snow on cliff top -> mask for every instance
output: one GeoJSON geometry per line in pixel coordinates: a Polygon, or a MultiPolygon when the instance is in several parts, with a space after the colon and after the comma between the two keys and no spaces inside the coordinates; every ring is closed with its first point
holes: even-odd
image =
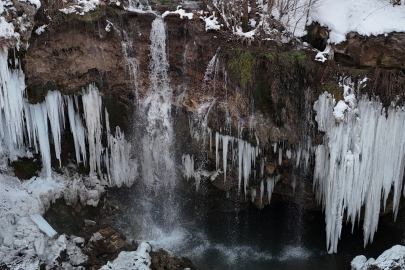
{"type": "Polygon", "coordinates": [[[405,32],[405,3],[393,6],[389,0],[338,0],[321,0],[314,5],[310,13],[310,20],[319,22],[322,26],[326,26],[331,30],[330,35],[330,43],[340,43],[346,39],[346,34],[353,31],[366,36],[384,34],[391,32],[405,32]]]}

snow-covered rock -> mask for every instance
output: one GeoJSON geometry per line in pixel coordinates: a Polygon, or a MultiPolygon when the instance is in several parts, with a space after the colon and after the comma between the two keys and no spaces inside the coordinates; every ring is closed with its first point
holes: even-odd
{"type": "Polygon", "coordinates": [[[391,248],[385,251],[375,260],[371,257],[368,261],[364,255],[355,256],[351,263],[351,270],[365,270],[369,269],[382,270],[401,269],[405,269],[405,246],[400,245],[396,245],[391,248]]]}
{"type": "Polygon", "coordinates": [[[109,262],[99,270],[149,270],[151,263],[151,258],[149,254],[151,251],[151,246],[147,243],[143,242],[139,245],[137,250],[132,252],[128,252],[122,251],[118,256],[113,262],[109,262]]]}

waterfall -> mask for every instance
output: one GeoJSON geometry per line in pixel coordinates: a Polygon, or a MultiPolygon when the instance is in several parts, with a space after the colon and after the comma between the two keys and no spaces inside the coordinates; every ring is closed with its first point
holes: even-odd
{"type": "Polygon", "coordinates": [[[139,66],[139,62],[135,56],[133,56],[134,52],[133,51],[133,46],[131,38],[130,38],[125,30],[122,30],[124,40],[126,40],[122,42],[122,49],[126,63],[126,68],[134,85],[134,89],[136,101],[140,100],[139,99],[139,93],[138,88],[139,90],[138,80],[139,66]]]}
{"type": "Polygon", "coordinates": [[[142,139],[142,149],[143,153],[142,166],[143,180],[149,188],[163,184],[173,186],[175,180],[173,154],[172,152],[173,138],[173,129],[171,121],[172,90],[170,86],[170,80],[167,72],[169,67],[166,52],[166,32],[165,25],[161,18],[156,18],[153,22],[150,37],[151,41],[150,50],[150,54],[149,75],[150,83],[148,95],[141,105],[140,109],[146,117],[146,131],[142,139]]]}

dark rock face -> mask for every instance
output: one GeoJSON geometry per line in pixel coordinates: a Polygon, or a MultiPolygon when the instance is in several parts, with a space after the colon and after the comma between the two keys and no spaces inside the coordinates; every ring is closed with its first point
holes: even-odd
{"type": "MultiPolygon", "coordinates": [[[[399,69],[401,70],[405,68],[405,33],[401,33],[393,32],[385,35],[371,36],[363,36],[355,32],[351,32],[346,37],[346,41],[339,44],[332,44],[332,48],[334,52],[335,60],[343,64],[360,67],[377,67],[389,69],[399,69]]],[[[318,23],[313,23],[308,28],[308,35],[303,39],[321,51],[325,48],[329,36],[328,29],[319,25],[318,23]]]]}
{"type": "Polygon", "coordinates": [[[385,35],[387,36],[382,35],[366,37],[355,33],[350,33],[346,42],[334,46],[335,54],[337,60],[341,59],[344,61],[345,57],[348,62],[358,66],[377,67],[395,69],[404,69],[405,65],[405,52],[404,48],[405,40],[405,33],[394,33],[396,32],[385,35]]]}

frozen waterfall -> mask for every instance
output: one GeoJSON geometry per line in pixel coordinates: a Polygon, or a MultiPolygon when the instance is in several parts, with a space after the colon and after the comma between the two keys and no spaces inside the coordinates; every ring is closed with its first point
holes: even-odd
{"type": "Polygon", "coordinates": [[[49,91],[42,103],[30,104],[25,97],[24,73],[19,69],[9,70],[7,63],[7,54],[3,52],[0,56],[0,126],[1,154],[13,161],[20,157],[30,155],[30,148],[41,155],[44,176],[48,178],[52,177],[51,154],[51,143],[53,143],[55,154],[61,167],[61,140],[65,125],[65,107],[67,106],[68,117],[70,130],[73,136],[76,160],[77,164],[82,163],[87,166],[86,140],[88,144],[90,173],[104,179],[103,168],[107,170],[107,176],[110,185],[121,186],[123,183],[129,185],[135,180],[137,167],[135,162],[130,157],[131,146],[124,138],[124,136],[118,126],[114,135],[110,134],[108,118],[105,124],[108,128],[108,147],[102,146],[101,139],[103,129],[102,120],[102,102],[97,88],[93,85],[89,85],[83,92],[82,98],[84,113],[81,118],[79,113],[78,96],[67,96],[63,97],[59,91],[49,91]],[[87,126],[83,126],[82,117],[87,126]]]}
{"type": "Polygon", "coordinates": [[[336,105],[335,99],[327,93],[322,94],[314,105],[319,131],[325,132],[323,144],[316,147],[315,157],[314,184],[318,201],[322,203],[325,212],[328,253],[337,252],[337,246],[341,231],[344,213],[347,212],[347,220],[353,224],[360,219],[360,215],[363,205],[365,210],[363,227],[364,235],[364,245],[373,241],[373,236],[377,229],[381,199],[386,204],[389,193],[393,190],[393,210],[396,217],[402,189],[404,172],[405,158],[405,113],[404,108],[390,106],[386,111],[378,100],[371,100],[365,96],[361,97],[357,102],[354,98],[353,89],[345,86],[345,106],[343,111],[341,101],[336,105]]]}

